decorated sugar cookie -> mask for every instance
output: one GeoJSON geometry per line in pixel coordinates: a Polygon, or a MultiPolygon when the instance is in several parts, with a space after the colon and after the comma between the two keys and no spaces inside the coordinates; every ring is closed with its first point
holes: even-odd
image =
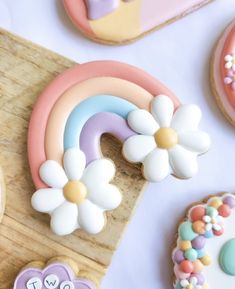
{"type": "Polygon", "coordinates": [[[37,211],[49,214],[51,218],[51,229],[58,235],[68,235],[78,229],[82,229],[91,234],[98,234],[104,229],[106,222],[106,212],[117,209],[122,200],[122,192],[111,183],[115,175],[115,165],[111,160],[103,157],[100,146],[101,136],[105,133],[110,133],[123,143],[123,155],[130,163],[143,163],[143,175],[147,181],[157,182],[172,174],[179,178],[190,178],[198,172],[197,157],[208,150],[210,145],[210,137],[198,128],[201,117],[201,110],[195,105],[181,105],[173,93],[157,80],[141,70],[125,64],[109,61],[99,61],[76,66],[58,76],[39,97],[32,114],[29,128],[28,145],[29,161],[33,180],[37,189],[32,198],[32,205],[37,211]]]}
{"type": "Polygon", "coordinates": [[[1,223],[2,219],[5,209],[6,196],[5,195],[5,185],[2,171],[0,168],[0,221],[1,223]]]}
{"type": "Polygon", "coordinates": [[[179,225],[177,243],[172,255],[174,264],[175,279],[174,288],[179,289],[203,289],[212,288],[216,289],[223,288],[233,288],[234,284],[235,268],[235,232],[234,228],[235,216],[235,198],[233,194],[225,194],[209,198],[207,201],[193,206],[188,212],[186,217],[183,222],[179,225]]]}
{"type": "Polygon", "coordinates": [[[212,0],[183,0],[179,1],[175,0],[95,0],[64,0],[64,4],[68,14],[76,26],[88,37],[96,41],[111,44],[120,44],[132,41],[150,32],[178,19],[208,3],[212,0]]]}
{"type": "Polygon", "coordinates": [[[225,30],[221,36],[217,44],[212,57],[211,74],[211,85],[213,93],[219,106],[219,107],[229,121],[235,126],[235,20],[233,20],[225,30]]]}
{"type": "Polygon", "coordinates": [[[14,289],[77,289],[95,289],[97,288],[94,281],[90,280],[90,276],[88,276],[86,272],[79,270],[74,261],[64,257],[58,257],[49,261],[47,265],[39,261],[33,262],[27,265],[18,275],[14,283],[14,289]]]}

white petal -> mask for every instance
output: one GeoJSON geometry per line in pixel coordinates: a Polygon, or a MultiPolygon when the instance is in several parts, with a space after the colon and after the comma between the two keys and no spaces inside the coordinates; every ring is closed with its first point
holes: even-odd
{"type": "Polygon", "coordinates": [[[206,223],[210,223],[212,219],[211,218],[210,216],[206,215],[203,217],[203,221],[206,223]]]}
{"type": "Polygon", "coordinates": [[[157,148],[151,153],[147,156],[143,163],[144,167],[143,170],[145,178],[149,181],[154,182],[158,182],[160,181],[170,174],[169,159],[167,150],[157,148]]]}
{"type": "Polygon", "coordinates": [[[184,288],[186,288],[189,284],[188,280],[184,279],[180,281],[180,285],[184,288]]]}
{"type": "Polygon", "coordinates": [[[78,217],[78,221],[81,227],[82,228],[87,232],[91,234],[96,234],[100,232],[103,228],[105,224],[105,220],[104,215],[102,209],[99,208],[88,200],[86,200],[78,206],[78,211],[79,215],[78,217]]]}
{"type": "Polygon", "coordinates": [[[120,192],[117,187],[111,184],[100,185],[94,184],[90,189],[88,186],[88,194],[87,198],[93,203],[97,205],[99,207],[104,210],[112,210],[118,207],[120,204],[122,200],[122,196],[120,192]]]}
{"type": "Polygon", "coordinates": [[[213,227],[211,223],[208,223],[208,225],[207,223],[205,227],[206,231],[211,231],[212,227],[213,227]]]}
{"type": "Polygon", "coordinates": [[[67,178],[65,173],[63,169],[56,161],[52,160],[46,160],[41,166],[39,172],[41,179],[49,186],[53,188],[63,188],[66,183],[68,182],[68,178],[67,178]]]}
{"type": "Polygon", "coordinates": [[[211,143],[209,135],[207,133],[200,131],[188,131],[186,132],[182,132],[178,134],[178,138],[179,144],[183,146],[185,148],[191,151],[199,153],[203,153],[207,151],[208,151],[209,148],[211,143]]]}
{"type": "Polygon", "coordinates": [[[213,229],[216,231],[220,231],[221,230],[221,226],[218,224],[213,224],[213,229]]]}
{"type": "Polygon", "coordinates": [[[113,162],[107,159],[103,158],[103,159],[96,160],[92,162],[85,168],[82,179],[81,180],[89,187],[91,187],[98,184],[109,183],[113,178],[115,174],[115,166],[113,162]]]}
{"type": "Polygon", "coordinates": [[[128,123],[131,128],[136,132],[140,134],[149,135],[153,135],[159,128],[159,126],[151,114],[146,110],[142,109],[138,109],[133,111],[128,114],[128,123]]]}
{"type": "Polygon", "coordinates": [[[36,191],[33,195],[31,201],[32,205],[34,209],[40,212],[46,213],[50,213],[51,212],[61,205],[65,200],[64,196],[63,195],[63,191],[60,189],[46,188],[48,189],[41,189],[36,191]]]}
{"type": "Polygon", "coordinates": [[[197,159],[196,154],[189,151],[178,145],[175,146],[175,147],[169,150],[170,164],[175,176],[186,179],[191,177],[196,174],[198,170],[197,159]]]}
{"type": "Polygon", "coordinates": [[[85,168],[86,162],[86,158],[84,153],[80,150],[76,148],[71,148],[66,151],[64,155],[64,168],[67,176],[69,180],[79,180],[82,176],[83,172],[85,168]]]}
{"type": "Polygon", "coordinates": [[[151,110],[154,117],[160,126],[161,127],[169,127],[171,122],[174,110],[174,105],[171,99],[167,96],[163,95],[160,95],[155,97],[151,104],[151,110]]]}
{"type": "Polygon", "coordinates": [[[198,282],[196,277],[192,277],[191,276],[190,281],[192,284],[192,285],[196,285],[197,283],[198,282]]]}
{"type": "Polygon", "coordinates": [[[137,163],[138,162],[143,162],[144,158],[152,151],[156,148],[157,145],[153,136],[137,135],[136,135],[129,138],[124,142],[123,147],[123,154],[126,159],[131,162],[137,163]]]}
{"type": "Polygon", "coordinates": [[[201,111],[198,106],[192,104],[190,105],[184,105],[178,108],[174,115],[172,120],[171,127],[177,131],[177,132],[188,131],[186,130],[192,131],[197,130],[201,117],[201,111]]]}
{"type": "Polygon", "coordinates": [[[78,209],[77,205],[66,201],[51,214],[51,228],[55,234],[56,234],[61,236],[70,234],[79,227],[78,222],[78,209]]]}

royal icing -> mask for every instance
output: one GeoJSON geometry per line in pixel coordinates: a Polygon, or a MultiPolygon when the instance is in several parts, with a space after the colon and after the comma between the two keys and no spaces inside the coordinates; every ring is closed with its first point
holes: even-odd
{"type": "MultiPolygon", "coordinates": [[[[89,19],[93,20],[98,19],[116,10],[119,6],[119,4],[120,0],[100,0],[85,0],[87,7],[88,11],[88,15],[89,19]]],[[[134,0],[121,0],[122,1],[126,2],[130,2],[134,0]]]]}
{"type": "MultiPolygon", "coordinates": [[[[206,150],[209,145],[209,137],[204,133],[196,130],[200,117],[200,110],[191,105],[187,110],[184,105],[178,109],[179,103],[173,94],[158,81],[142,71],[131,66],[114,62],[96,62],[77,66],[64,73],[53,82],[38,99],[30,120],[28,145],[29,159],[32,174],[37,190],[32,198],[32,205],[39,212],[51,214],[51,228],[57,235],[67,235],[78,229],[82,229],[91,234],[97,234],[105,227],[104,211],[116,209],[121,204],[121,195],[117,188],[109,183],[115,175],[115,167],[111,161],[103,158],[100,146],[101,136],[106,133],[112,134],[124,143],[123,149],[125,157],[131,162],[130,153],[136,158],[137,151],[142,152],[148,147],[149,153],[156,151],[156,145],[167,154],[174,149],[179,153],[172,153],[174,157],[172,166],[176,167],[175,172],[182,177],[191,177],[195,171],[196,156],[206,150]],[[151,142],[139,144],[133,150],[127,148],[132,139],[138,139],[147,138],[143,134],[148,133],[152,128],[151,142]],[[148,111],[152,105],[156,120],[150,120],[150,127],[148,123],[151,115],[148,111]],[[175,118],[174,126],[170,125],[171,115],[175,118]],[[191,130],[189,139],[186,135],[186,130],[191,130]],[[177,109],[174,117],[172,112],[177,109]],[[182,125],[187,118],[187,124],[182,125]],[[163,97],[161,93],[169,95],[163,97]],[[181,148],[178,143],[182,144],[181,148]],[[147,117],[147,121],[143,117],[147,117]]],[[[157,164],[159,168],[158,177],[150,177],[146,173],[146,169],[152,169],[153,159],[145,166],[144,174],[147,179],[153,181],[161,180],[160,176],[165,174],[167,164],[157,164]]]]}
{"type": "Polygon", "coordinates": [[[112,210],[118,207],[121,202],[122,197],[117,187],[109,183],[112,179],[115,173],[115,168],[112,162],[106,159],[100,159],[92,162],[85,168],[86,164],[85,153],[75,148],[67,150],[64,155],[64,169],[56,162],[52,160],[47,161],[40,167],[40,173],[41,179],[51,188],[40,189],[35,192],[32,198],[32,206],[38,211],[51,214],[51,229],[58,235],[65,235],[70,234],[76,229],[81,228],[91,234],[97,234],[102,230],[105,224],[104,211],[108,210],[112,210]]]}
{"type": "Polygon", "coordinates": [[[211,1],[209,0],[181,0],[180,2],[177,0],[129,0],[125,1],[121,0],[64,0],[64,4],[67,12],[76,26],[88,36],[96,40],[118,43],[128,41],[136,38],[156,27],[172,21],[180,16],[183,16],[211,1]]]}
{"type": "Polygon", "coordinates": [[[199,204],[191,208],[188,213],[187,217],[184,222],[180,224],[178,231],[177,247],[174,250],[172,256],[174,264],[175,280],[174,288],[181,289],[192,289],[221,288],[225,284],[228,289],[233,288],[233,277],[235,274],[235,264],[234,260],[235,250],[235,229],[234,231],[235,214],[234,210],[235,204],[235,197],[231,194],[224,194],[223,196],[217,197],[212,197],[205,203],[199,204]]]}
{"type": "Polygon", "coordinates": [[[58,263],[60,262],[49,265],[42,270],[37,268],[30,267],[22,271],[17,277],[14,284],[14,289],[96,289],[96,286],[89,280],[82,278],[77,278],[74,273],[70,266],[64,263],[58,263]]]}
{"type": "Polygon", "coordinates": [[[138,134],[129,138],[124,142],[123,149],[124,156],[131,162],[135,163],[139,162],[143,163],[143,171],[146,179],[153,182],[160,181],[171,173],[180,178],[191,178],[198,170],[196,159],[197,156],[207,151],[210,145],[210,137],[205,133],[197,129],[201,118],[201,111],[196,105],[186,105],[180,106],[174,114],[174,106],[171,100],[168,96],[160,95],[155,98],[151,103],[151,113],[145,110],[139,109],[130,112],[128,116],[128,125],[138,134]]]}

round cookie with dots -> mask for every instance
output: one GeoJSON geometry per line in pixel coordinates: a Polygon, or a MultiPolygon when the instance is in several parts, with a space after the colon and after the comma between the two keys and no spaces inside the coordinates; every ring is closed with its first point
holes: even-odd
{"type": "Polygon", "coordinates": [[[96,0],[64,0],[64,5],[69,16],[78,29],[86,36],[95,41],[108,44],[124,44],[135,40],[143,36],[148,33],[180,18],[212,1],[210,0],[163,0],[96,0]]]}
{"type": "Polygon", "coordinates": [[[45,90],[39,97],[33,111],[30,121],[28,139],[28,152],[31,171],[36,190],[32,197],[32,205],[35,210],[51,215],[51,228],[56,235],[68,235],[80,228],[90,234],[98,234],[105,228],[106,220],[106,212],[116,209],[122,204],[122,194],[117,186],[112,183],[116,170],[114,163],[102,155],[100,144],[102,134],[111,134],[123,143],[122,151],[125,158],[131,163],[142,163],[143,175],[147,181],[158,182],[170,175],[183,179],[192,178],[198,171],[197,157],[207,151],[210,146],[210,137],[198,128],[201,118],[201,112],[198,106],[192,104],[182,105],[173,93],[156,79],[140,69],[126,64],[110,61],[98,61],[75,66],[58,76],[45,90]]]}
{"type": "Polygon", "coordinates": [[[81,271],[73,260],[65,257],[55,257],[45,264],[44,262],[36,261],[27,264],[25,268],[23,268],[16,278],[13,289],[97,289],[97,284],[96,280],[92,277],[85,271],[81,271]]]}
{"type": "Polygon", "coordinates": [[[212,55],[211,68],[211,85],[212,91],[215,97],[219,107],[224,115],[229,120],[231,124],[235,125],[235,18],[228,26],[222,34],[217,43],[212,55]]]}
{"type": "Polygon", "coordinates": [[[222,194],[217,196],[211,197],[205,202],[194,205],[190,208],[184,221],[180,223],[178,230],[178,235],[175,249],[173,251],[172,255],[174,266],[174,271],[175,277],[174,288],[179,289],[204,289],[211,288],[216,289],[225,288],[229,289],[234,287],[235,265],[235,196],[232,194],[222,194]]]}

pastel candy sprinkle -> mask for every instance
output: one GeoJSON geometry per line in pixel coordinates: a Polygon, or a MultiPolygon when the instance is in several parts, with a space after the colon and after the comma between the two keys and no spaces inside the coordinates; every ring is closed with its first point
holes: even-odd
{"type": "Polygon", "coordinates": [[[187,250],[184,255],[186,256],[184,257],[190,261],[195,261],[197,259],[198,255],[196,250],[192,248],[192,249],[187,250]]]}
{"type": "Polygon", "coordinates": [[[191,272],[196,273],[200,273],[203,269],[204,266],[203,265],[201,261],[197,259],[197,261],[196,259],[193,263],[193,271],[191,272]]]}
{"type": "Polygon", "coordinates": [[[197,250],[198,258],[201,258],[205,256],[206,254],[206,253],[205,249],[199,249],[201,250],[197,250]]]}
{"type": "Polygon", "coordinates": [[[184,254],[182,250],[177,250],[174,254],[174,258],[173,258],[176,263],[179,264],[185,259],[184,256],[184,254]]]}
{"type": "Polygon", "coordinates": [[[200,285],[203,285],[205,283],[205,279],[204,275],[200,274],[192,274],[191,277],[195,277],[196,278],[198,283],[196,284],[200,285]]]}
{"type": "Polygon", "coordinates": [[[182,240],[181,242],[180,240],[179,246],[181,250],[185,251],[191,248],[192,248],[191,242],[186,240],[182,240]]]}
{"type": "Polygon", "coordinates": [[[179,266],[177,265],[174,266],[174,271],[176,278],[182,280],[182,279],[186,279],[190,277],[190,273],[186,273],[181,271],[179,266]]]}
{"type": "Polygon", "coordinates": [[[191,241],[192,240],[196,237],[197,237],[197,234],[193,231],[192,224],[192,223],[188,221],[189,222],[185,222],[180,225],[179,230],[179,234],[182,240],[187,240],[191,241]]]}
{"type": "Polygon", "coordinates": [[[212,208],[218,209],[223,203],[220,199],[216,198],[217,199],[213,199],[209,202],[209,206],[214,207],[212,208]]]}
{"type": "Polygon", "coordinates": [[[211,264],[211,257],[208,255],[207,255],[203,257],[199,260],[201,261],[203,265],[208,266],[211,264]]]}
{"type": "Polygon", "coordinates": [[[198,206],[194,208],[191,211],[190,215],[192,222],[194,222],[198,220],[202,220],[203,216],[205,216],[206,210],[205,208],[201,206],[198,206]]]}
{"type": "MultiPolygon", "coordinates": [[[[185,273],[192,273],[194,269],[194,267],[193,263],[187,260],[185,260],[181,262],[180,266],[180,270],[185,273]]],[[[196,271],[195,273],[197,273],[196,271]]]]}
{"type": "Polygon", "coordinates": [[[205,227],[205,223],[204,222],[199,220],[200,221],[197,221],[192,224],[193,230],[195,233],[200,234],[204,234],[206,231],[205,227]]]}
{"type": "Polygon", "coordinates": [[[226,218],[227,217],[231,214],[231,207],[230,209],[229,205],[225,204],[222,204],[218,209],[219,215],[221,215],[221,216],[226,218]]]}
{"type": "Polygon", "coordinates": [[[196,249],[201,249],[205,246],[206,242],[206,238],[203,236],[197,236],[192,242],[192,247],[196,249]]]}
{"type": "Polygon", "coordinates": [[[235,198],[231,196],[228,196],[223,199],[223,203],[228,205],[230,208],[234,208],[235,206],[235,198]]]}
{"type": "Polygon", "coordinates": [[[227,274],[233,276],[235,276],[235,239],[231,239],[224,244],[220,252],[219,259],[219,263],[222,270],[227,274]]]}
{"type": "Polygon", "coordinates": [[[218,214],[217,208],[216,210],[214,207],[208,206],[206,210],[206,214],[213,218],[217,216],[218,214]]]}
{"type": "Polygon", "coordinates": [[[204,235],[204,237],[208,239],[208,238],[212,238],[214,235],[212,230],[208,231],[206,231],[204,235]]]}

